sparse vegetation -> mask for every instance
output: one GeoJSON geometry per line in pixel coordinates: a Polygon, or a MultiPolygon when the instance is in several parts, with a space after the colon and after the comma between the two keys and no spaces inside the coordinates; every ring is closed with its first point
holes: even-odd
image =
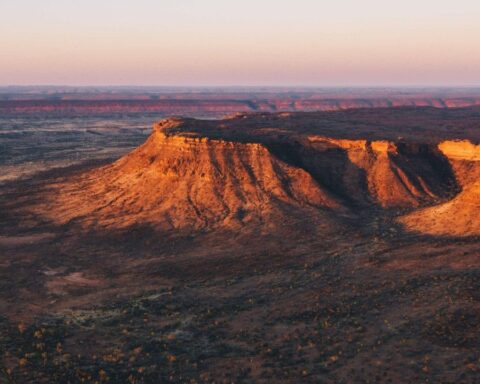
{"type": "MultiPolygon", "coordinates": [[[[357,137],[327,139],[312,125],[319,114],[305,115],[299,132],[306,136],[291,148],[285,132],[297,115],[244,115],[219,123],[177,119],[164,121],[144,147],[110,166],[84,170],[63,177],[29,180],[0,194],[0,226],[7,235],[0,239],[0,309],[0,380],[6,383],[264,383],[278,382],[293,383],[477,383],[480,378],[480,313],[478,237],[431,236],[420,232],[407,232],[395,219],[414,210],[444,203],[460,193],[457,184],[468,183],[474,164],[449,167],[432,143],[411,145],[383,140],[367,143],[357,137]],[[226,140],[220,138],[230,123],[233,134],[226,140]],[[271,129],[280,120],[286,130],[271,129]],[[255,135],[255,143],[245,143],[249,134],[255,135]]],[[[353,111],[320,115],[327,121],[357,118],[373,123],[367,112],[353,111]]],[[[385,127],[378,122],[372,129],[377,138],[385,127]]],[[[407,112],[392,110],[390,120],[407,112]]]]}

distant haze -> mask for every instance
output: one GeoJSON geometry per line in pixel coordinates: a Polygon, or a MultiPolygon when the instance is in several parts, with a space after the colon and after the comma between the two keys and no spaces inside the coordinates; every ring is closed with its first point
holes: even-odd
{"type": "Polygon", "coordinates": [[[52,84],[93,85],[282,85],[353,86],[375,85],[410,86],[443,85],[480,86],[480,0],[410,0],[397,1],[379,0],[245,0],[239,1],[211,0],[0,0],[0,85],[52,84]]]}

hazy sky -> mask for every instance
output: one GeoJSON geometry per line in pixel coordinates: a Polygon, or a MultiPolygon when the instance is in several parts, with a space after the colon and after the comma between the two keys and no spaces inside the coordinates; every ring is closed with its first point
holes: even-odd
{"type": "Polygon", "coordinates": [[[480,0],[237,0],[0,0],[0,84],[147,85],[475,85],[480,85],[480,0]]]}

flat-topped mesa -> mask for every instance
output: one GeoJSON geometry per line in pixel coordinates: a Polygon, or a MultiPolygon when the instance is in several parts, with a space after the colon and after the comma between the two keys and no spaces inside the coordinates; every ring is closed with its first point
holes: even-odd
{"type": "Polygon", "coordinates": [[[184,139],[185,144],[190,141],[186,139],[191,139],[195,142],[214,140],[222,143],[239,141],[228,137],[229,130],[222,131],[218,129],[217,122],[210,120],[203,120],[191,118],[175,117],[171,117],[162,120],[154,124],[150,138],[154,140],[163,140],[164,138],[175,139],[184,139]]]}
{"type": "MultiPolygon", "coordinates": [[[[387,140],[341,139],[315,135],[306,135],[261,125],[253,129],[248,125],[239,132],[227,126],[219,130],[223,124],[208,124],[192,119],[187,121],[180,127],[176,124],[175,138],[170,136],[170,140],[177,138],[186,147],[196,141],[209,141],[218,146],[230,146],[240,144],[234,140],[244,141],[267,148],[271,155],[310,174],[316,183],[341,199],[356,204],[367,204],[375,203],[385,208],[404,207],[415,207],[446,196],[452,180],[444,180],[437,172],[443,172],[445,166],[435,152],[425,156],[425,149],[429,146],[399,143],[387,140]],[[340,150],[349,158],[347,162],[338,156],[331,156],[331,147],[340,150]],[[334,175],[339,169],[343,169],[342,175],[334,175]],[[410,162],[407,157],[414,157],[416,161],[410,162]]],[[[261,122],[270,115],[261,114],[257,116],[261,122]]],[[[252,117],[248,115],[242,115],[241,119],[252,117]]]]}
{"type": "Polygon", "coordinates": [[[273,227],[287,221],[286,217],[301,219],[322,217],[325,222],[336,221],[328,211],[347,212],[338,199],[322,188],[306,170],[284,162],[275,156],[261,143],[246,143],[222,140],[218,138],[211,139],[189,129],[202,121],[186,121],[182,119],[168,119],[154,125],[153,133],[145,143],[113,164],[83,175],[62,189],[72,191],[83,191],[72,198],[71,194],[59,193],[51,203],[57,206],[48,213],[56,221],[67,222],[73,220],[79,221],[85,226],[101,225],[122,228],[141,223],[148,223],[162,229],[200,230],[218,228],[241,228],[248,224],[273,227]]]}
{"type": "MultiPolygon", "coordinates": [[[[149,223],[164,230],[183,229],[244,228],[248,225],[273,226],[307,218],[311,222],[340,222],[340,216],[351,215],[373,207],[414,209],[447,201],[471,182],[472,163],[478,163],[477,146],[465,141],[443,141],[440,145],[430,137],[423,141],[414,136],[396,140],[390,129],[385,135],[378,129],[370,135],[373,128],[367,125],[365,137],[360,136],[361,131],[331,129],[333,115],[305,114],[262,114],[244,115],[216,121],[181,118],[169,118],[156,123],[149,138],[139,147],[110,165],[76,176],[55,187],[57,191],[48,197],[44,215],[59,223],[74,221],[86,226],[109,226],[122,228],[141,223],[149,223]],[[318,115],[324,119],[318,123],[318,115]]],[[[464,201],[476,195],[471,189],[464,201]]],[[[358,111],[353,114],[358,124],[358,115],[358,111]]],[[[345,114],[338,120],[343,124],[345,114]]]]}

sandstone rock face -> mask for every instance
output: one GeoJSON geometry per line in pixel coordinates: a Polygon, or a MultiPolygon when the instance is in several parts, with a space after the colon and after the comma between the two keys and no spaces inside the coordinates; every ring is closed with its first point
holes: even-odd
{"type": "Polygon", "coordinates": [[[451,200],[439,205],[417,211],[403,217],[400,221],[410,230],[436,235],[459,236],[480,235],[480,146],[466,140],[459,141],[445,141],[439,144],[439,150],[448,158],[455,173],[457,179],[462,188],[461,192],[451,200]]]}
{"type": "Polygon", "coordinates": [[[152,134],[142,146],[110,165],[67,178],[52,187],[37,213],[61,224],[76,223],[89,228],[101,227],[120,228],[147,224],[163,230],[201,231],[221,228],[225,230],[275,230],[286,223],[301,222],[335,231],[341,221],[357,217],[365,212],[406,210],[411,212],[397,219],[406,229],[422,233],[448,235],[480,235],[480,228],[477,214],[479,197],[480,147],[469,140],[445,140],[435,143],[429,138],[423,141],[412,136],[407,139],[357,139],[358,132],[340,131],[331,135],[319,134],[324,128],[311,127],[315,120],[296,120],[296,116],[284,113],[276,115],[235,115],[228,119],[216,121],[170,118],[155,124],[152,134]]]}
{"type": "Polygon", "coordinates": [[[313,215],[316,207],[321,210],[332,209],[346,211],[337,199],[315,182],[311,175],[303,169],[292,166],[276,158],[264,145],[257,143],[242,143],[199,137],[187,137],[166,134],[166,130],[180,126],[183,121],[172,119],[157,125],[149,139],[136,150],[111,165],[83,175],[78,178],[59,187],[53,205],[56,219],[64,222],[80,218],[84,225],[98,224],[107,226],[122,227],[140,223],[152,223],[164,229],[188,228],[193,229],[214,228],[220,225],[231,228],[250,223],[272,223],[287,210],[306,211],[313,215]]]}
{"type": "Polygon", "coordinates": [[[457,197],[445,203],[435,206],[414,212],[401,218],[400,221],[410,230],[433,235],[454,236],[471,236],[480,235],[480,219],[479,215],[480,209],[480,181],[467,186],[457,197]]]}
{"type": "Polygon", "coordinates": [[[315,137],[311,137],[310,141],[316,144],[317,151],[321,153],[321,144],[329,145],[344,158],[342,169],[338,169],[339,165],[339,159],[333,160],[327,149],[324,157],[317,159],[318,163],[327,164],[326,173],[336,172],[339,177],[332,182],[332,188],[336,188],[346,199],[359,204],[375,203],[384,208],[407,207],[413,207],[442,198],[448,194],[450,184],[453,182],[446,169],[446,162],[435,149],[427,145],[408,145],[386,141],[348,140],[343,140],[315,137]]]}
{"type": "Polygon", "coordinates": [[[444,141],[439,144],[439,150],[447,157],[452,169],[454,172],[459,185],[465,187],[472,183],[480,179],[480,145],[473,143],[468,140],[459,140],[455,141],[444,141]]]}
{"type": "Polygon", "coordinates": [[[438,147],[441,152],[447,157],[451,160],[470,161],[480,161],[480,144],[476,145],[467,140],[461,140],[457,141],[445,141],[440,143],[438,147]]]}

